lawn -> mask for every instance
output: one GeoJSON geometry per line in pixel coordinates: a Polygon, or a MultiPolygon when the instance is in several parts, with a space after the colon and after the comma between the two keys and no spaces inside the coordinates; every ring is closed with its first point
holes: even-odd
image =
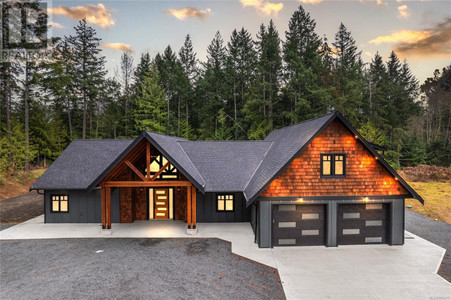
{"type": "Polygon", "coordinates": [[[422,196],[425,202],[424,207],[419,201],[412,199],[406,199],[406,205],[413,205],[413,210],[429,217],[435,219],[451,224],[451,181],[447,182],[408,182],[411,187],[421,196],[422,196]]]}

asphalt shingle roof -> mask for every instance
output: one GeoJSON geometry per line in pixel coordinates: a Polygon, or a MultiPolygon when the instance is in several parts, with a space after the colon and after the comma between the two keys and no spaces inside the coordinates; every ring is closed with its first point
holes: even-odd
{"type": "Polygon", "coordinates": [[[30,189],[87,189],[92,182],[129,146],[133,141],[133,139],[125,139],[109,140],[106,139],[102,140],[73,140],[63,152],[51,165],[46,171],[33,185],[30,189]]]}
{"type": "Polygon", "coordinates": [[[272,142],[258,141],[187,141],[178,143],[194,164],[206,182],[205,189],[206,192],[213,191],[221,192],[226,191],[243,191],[245,186],[271,146],[272,142]]]}
{"type": "Polygon", "coordinates": [[[277,130],[272,132],[266,137],[264,141],[269,142],[273,142],[273,146],[269,150],[265,158],[257,169],[244,190],[244,194],[247,200],[251,200],[259,194],[259,193],[282,169],[313,137],[333,116],[333,113],[314,119],[310,120],[277,130]]]}

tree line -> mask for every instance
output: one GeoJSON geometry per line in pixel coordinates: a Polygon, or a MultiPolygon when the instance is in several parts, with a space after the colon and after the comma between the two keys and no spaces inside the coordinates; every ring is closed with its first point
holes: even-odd
{"type": "Polygon", "coordinates": [[[74,138],[134,138],[143,130],[179,136],[192,140],[230,140],[263,139],[270,131],[338,110],[371,142],[387,148],[384,157],[396,168],[424,163],[450,166],[451,162],[451,65],[437,71],[421,85],[411,72],[408,63],[400,60],[394,51],[385,61],[377,52],[370,63],[365,63],[349,29],[341,23],[332,42],[316,33],[316,21],[300,6],[291,17],[283,41],[272,19],[268,24],[262,24],[255,38],[244,28],[233,30],[227,44],[218,30],[208,47],[206,61],[200,61],[197,57],[189,34],[178,53],[169,46],[154,57],[144,52],[136,63],[130,53],[123,53],[115,75],[108,76],[97,32],[82,19],[74,29],[73,35],[55,39],[51,52],[51,59],[35,62],[16,60],[1,63],[1,136],[0,169],[2,173],[29,168],[30,165],[41,165],[55,159],[74,138]]]}

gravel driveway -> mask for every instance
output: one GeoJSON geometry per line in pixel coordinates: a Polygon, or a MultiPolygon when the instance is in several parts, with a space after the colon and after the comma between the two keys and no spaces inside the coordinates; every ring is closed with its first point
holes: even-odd
{"type": "Polygon", "coordinates": [[[1,270],[0,293],[3,299],[112,299],[241,299],[285,299],[283,289],[276,269],[257,263],[231,253],[230,243],[217,239],[131,239],[71,239],[2,241],[0,247],[1,270]]]}
{"type": "Polygon", "coordinates": [[[444,248],[447,250],[438,273],[440,275],[450,282],[451,282],[451,225],[440,221],[436,221],[429,218],[428,217],[410,210],[406,210],[405,219],[405,229],[410,232],[444,248]]]}

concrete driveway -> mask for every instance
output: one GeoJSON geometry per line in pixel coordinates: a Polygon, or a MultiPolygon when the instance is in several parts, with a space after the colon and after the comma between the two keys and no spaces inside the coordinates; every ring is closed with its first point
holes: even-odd
{"type": "Polygon", "coordinates": [[[232,242],[232,252],[278,269],[286,297],[292,299],[451,299],[451,284],[436,274],[446,250],[410,233],[403,246],[373,245],[351,246],[341,246],[336,248],[316,247],[281,247],[270,249],[259,249],[255,243],[253,233],[249,223],[198,223],[198,234],[194,236],[186,235],[186,224],[177,221],[171,222],[140,221],[130,224],[113,224],[112,235],[105,235],[97,224],[44,224],[41,216],[0,232],[0,239],[67,238],[96,237],[126,238],[165,237],[214,237],[232,242]]]}

